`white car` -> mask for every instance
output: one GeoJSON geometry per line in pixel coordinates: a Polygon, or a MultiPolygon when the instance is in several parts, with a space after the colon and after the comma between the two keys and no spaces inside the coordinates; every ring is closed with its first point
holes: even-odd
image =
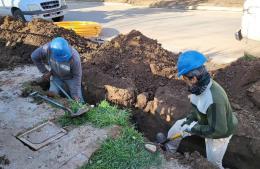
{"type": "Polygon", "coordinates": [[[260,57],[260,0],[245,0],[243,12],[241,28],[236,34],[236,39],[239,40],[243,39],[242,43],[243,41],[245,49],[245,54],[251,55],[256,57],[260,57]]]}
{"type": "Polygon", "coordinates": [[[64,15],[68,7],[65,1],[66,0],[0,0],[0,15],[11,15],[15,17],[24,21],[30,21],[34,18],[51,19],[56,22],[62,21],[64,19],[64,15]]]}

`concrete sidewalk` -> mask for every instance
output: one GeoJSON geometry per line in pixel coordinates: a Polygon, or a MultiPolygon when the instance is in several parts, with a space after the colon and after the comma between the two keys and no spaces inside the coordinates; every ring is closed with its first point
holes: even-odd
{"type": "Polygon", "coordinates": [[[32,80],[40,75],[35,67],[29,67],[27,66],[23,68],[17,68],[12,71],[1,71],[0,74],[1,79],[0,84],[0,157],[5,156],[9,159],[10,163],[9,165],[0,165],[0,168],[9,169],[39,169],[37,168],[46,169],[75,169],[81,166],[88,161],[93,152],[95,152],[99,147],[102,141],[107,138],[109,132],[113,128],[101,129],[95,128],[90,125],[85,125],[81,127],[68,130],[66,135],[54,141],[53,142],[37,151],[34,151],[25,145],[16,138],[17,134],[20,134],[25,131],[32,128],[37,125],[43,123],[48,120],[52,120],[58,116],[63,115],[63,111],[55,109],[46,104],[39,104],[33,103],[31,98],[23,98],[19,96],[21,92],[22,85],[24,82],[32,80]]]}

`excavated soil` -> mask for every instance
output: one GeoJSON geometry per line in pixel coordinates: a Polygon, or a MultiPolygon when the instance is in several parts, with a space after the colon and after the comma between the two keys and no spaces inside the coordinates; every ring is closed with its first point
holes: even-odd
{"type": "Polygon", "coordinates": [[[169,80],[174,78],[176,74],[176,70],[175,68],[178,55],[170,52],[162,48],[160,44],[158,44],[156,40],[153,40],[143,35],[138,31],[133,30],[129,34],[125,35],[120,35],[111,41],[104,44],[97,50],[90,54],[91,60],[90,64],[85,65],[84,71],[86,72],[90,69],[98,68],[101,72],[107,75],[121,79],[131,79],[133,82],[137,90],[137,93],[147,92],[152,99],[156,89],[160,86],[164,86],[169,80]]]}
{"type": "Polygon", "coordinates": [[[260,120],[259,107],[260,109],[259,99],[257,96],[259,97],[259,92],[260,70],[260,59],[256,59],[248,60],[242,58],[228,66],[227,68],[221,69],[216,72],[215,79],[223,86],[230,97],[230,99],[233,104],[233,108],[236,110],[246,110],[251,112],[251,115],[254,115],[256,118],[256,120],[260,120]]]}
{"type": "Polygon", "coordinates": [[[72,46],[76,48],[81,55],[82,59],[88,53],[98,48],[98,44],[82,37],[78,35],[73,31],[62,28],[60,28],[51,22],[39,19],[36,19],[31,22],[25,23],[18,21],[11,17],[8,16],[0,18],[0,46],[1,50],[0,57],[0,70],[4,68],[12,68],[19,65],[29,64],[32,63],[30,56],[33,50],[42,45],[47,43],[56,37],[60,36],[65,38],[69,41],[72,46]]]}

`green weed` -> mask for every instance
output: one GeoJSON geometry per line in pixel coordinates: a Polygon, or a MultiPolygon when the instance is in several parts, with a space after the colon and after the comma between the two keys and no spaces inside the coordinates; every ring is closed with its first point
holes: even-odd
{"type": "Polygon", "coordinates": [[[247,54],[243,56],[242,59],[248,61],[252,61],[258,59],[254,56],[250,55],[247,54]]]}
{"type": "MultiPolygon", "coordinates": [[[[99,105],[80,117],[72,118],[69,115],[69,113],[65,113],[65,115],[61,117],[56,121],[63,126],[76,125],[76,126],[81,125],[82,125],[89,122],[98,127],[104,127],[116,124],[116,125],[125,126],[129,124],[129,111],[125,110],[121,110],[116,107],[117,106],[112,106],[106,101],[102,101],[99,105]]],[[[73,110],[77,110],[81,105],[76,105],[79,103],[73,103],[72,111],[73,110]]]]}
{"type": "Polygon", "coordinates": [[[71,112],[76,112],[81,108],[85,108],[83,107],[87,106],[78,101],[73,100],[71,101],[70,102],[70,109],[73,111],[71,112]]]}

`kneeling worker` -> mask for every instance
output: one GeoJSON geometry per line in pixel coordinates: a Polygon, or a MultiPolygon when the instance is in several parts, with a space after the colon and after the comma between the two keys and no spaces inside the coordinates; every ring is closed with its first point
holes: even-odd
{"type": "Polygon", "coordinates": [[[37,67],[42,74],[43,72],[43,78],[46,80],[50,80],[49,96],[50,95],[60,94],[60,90],[59,86],[63,88],[66,87],[69,91],[70,95],[74,100],[83,102],[82,92],[81,88],[82,76],[82,72],[80,56],[76,49],[69,45],[69,43],[63,37],[59,37],[52,40],[51,42],[44,45],[35,50],[32,54],[31,57],[34,63],[37,67]],[[50,70],[47,69],[44,63],[46,59],[50,67],[50,70]]]}
{"type": "MultiPolygon", "coordinates": [[[[224,169],[222,165],[222,160],[227,148],[229,142],[231,138],[235,131],[238,121],[233,112],[227,95],[222,87],[218,83],[213,80],[203,64],[207,61],[204,55],[196,51],[186,51],[180,55],[177,65],[178,72],[178,76],[184,80],[188,86],[188,90],[191,94],[189,98],[192,105],[192,113],[185,118],[177,121],[172,127],[169,131],[167,137],[170,138],[179,133],[183,133],[183,137],[191,135],[197,135],[205,138],[207,158],[212,164],[221,169],[224,169]]],[[[177,139],[174,141],[169,143],[169,149],[175,151],[176,151],[181,139],[177,139]]]]}

